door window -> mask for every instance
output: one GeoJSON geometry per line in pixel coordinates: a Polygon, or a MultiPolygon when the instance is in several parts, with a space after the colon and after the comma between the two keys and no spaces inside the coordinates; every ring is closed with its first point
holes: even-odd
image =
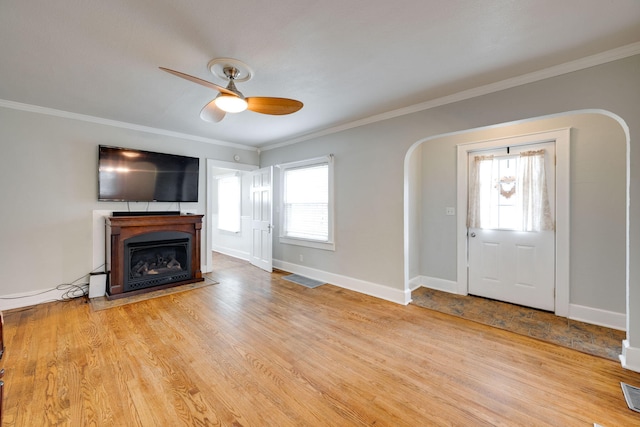
{"type": "Polygon", "coordinates": [[[536,144],[515,149],[508,148],[485,153],[469,153],[469,207],[467,224],[469,228],[497,229],[523,231],[537,231],[554,230],[550,192],[553,195],[553,182],[549,182],[546,171],[554,155],[553,144],[545,144],[541,147],[536,144]]]}

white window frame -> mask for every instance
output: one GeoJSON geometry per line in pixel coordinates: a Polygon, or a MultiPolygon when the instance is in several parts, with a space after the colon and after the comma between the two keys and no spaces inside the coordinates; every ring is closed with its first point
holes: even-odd
{"type": "Polygon", "coordinates": [[[328,155],[320,157],[277,165],[280,171],[279,188],[280,188],[279,215],[280,226],[279,239],[280,243],[335,251],[334,230],[334,155],[328,155]],[[285,180],[284,178],[286,170],[317,166],[317,165],[328,164],[328,237],[326,241],[320,241],[308,239],[285,236],[284,233],[285,209],[284,202],[285,180]]]}
{"type": "Polygon", "coordinates": [[[218,215],[217,228],[222,231],[233,233],[240,233],[242,226],[241,218],[242,210],[242,181],[241,176],[237,173],[231,173],[233,174],[228,174],[216,176],[217,184],[217,195],[218,215]],[[233,178],[237,183],[238,196],[237,201],[238,205],[236,206],[237,212],[236,227],[226,227],[220,223],[222,218],[221,209],[221,198],[220,183],[225,180],[228,180],[233,178]]]}

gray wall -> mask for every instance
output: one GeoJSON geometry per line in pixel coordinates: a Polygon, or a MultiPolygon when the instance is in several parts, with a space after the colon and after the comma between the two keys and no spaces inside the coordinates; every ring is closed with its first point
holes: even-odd
{"type": "MultiPolygon", "coordinates": [[[[333,153],[335,157],[336,201],[336,252],[274,244],[274,259],[299,264],[299,254],[303,254],[306,266],[398,289],[404,289],[404,165],[406,152],[417,141],[443,134],[588,108],[600,108],[618,115],[628,124],[631,137],[630,168],[629,325],[640,325],[640,263],[634,262],[640,254],[640,179],[640,153],[637,136],[640,132],[640,55],[502,91],[320,137],[293,145],[263,151],[260,155],[260,165],[266,166],[333,153]]],[[[98,144],[111,144],[231,161],[237,149],[45,115],[0,108],[0,142],[2,149],[0,160],[0,194],[3,204],[0,226],[0,296],[46,289],[85,275],[91,268],[92,209],[126,210],[126,204],[96,202],[96,152],[98,144]]],[[[192,209],[204,214],[204,178],[202,174],[201,202],[192,209]]],[[[640,330],[637,337],[628,331],[631,347],[640,348],[640,330]]],[[[255,152],[240,153],[250,163],[258,160],[255,152]]],[[[594,161],[576,152],[575,160],[587,164],[594,161]]],[[[448,277],[450,272],[446,266],[439,274],[448,277]]],[[[575,176],[578,191],[582,177],[575,176]]],[[[421,224],[411,224],[419,234],[421,224]]],[[[583,186],[587,186],[591,177],[585,176],[583,186]]],[[[595,298],[582,296],[580,301],[595,298]]]]}
{"type": "MultiPolygon", "coordinates": [[[[640,55],[628,58],[478,97],[355,128],[335,134],[319,137],[291,146],[272,148],[261,153],[261,167],[331,153],[335,154],[336,194],[336,252],[307,249],[274,243],[274,258],[293,264],[299,263],[298,253],[304,253],[305,266],[401,289],[405,286],[403,224],[404,165],[406,152],[417,141],[445,134],[585,109],[603,109],[619,116],[628,124],[630,136],[630,229],[629,252],[632,261],[638,258],[640,247],[639,209],[634,200],[640,200],[640,183],[637,177],[640,170],[640,151],[637,147],[640,130],[640,55]]],[[[608,259],[606,271],[612,275],[614,291],[612,297],[601,304],[599,296],[607,292],[606,288],[591,286],[580,292],[572,286],[574,302],[584,304],[597,303],[615,311],[621,311],[620,280],[625,275],[619,228],[616,223],[611,250],[617,260],[608,259]]],[[[593,204],[596,195],[608,192],[593,179],[605,172],[585,173],[594,167],[600,169],[596,156],[580,149],[576,148],[572,161],[580,163],[572,177],[575,195],[582,197],[581,208],[593,204]]],[[[629,325],[640,325],[640,263],[629,262],[629,325]]],[[[589,247],[584,236],[577,236],[574,244],[585,246],[575,252],[581,256],[580,263],[594,262],[602,250],[589,247]]],[[[585,229],[595,222],[590,212],[584,212],[571,224],[585,229]]],[[[437,156],[453,167],[455,154],[444,147],[434,147],[437,156]]],[[[429,266],[431,274],[452,278],[452,271],[450,263],[439,266],[429,266]]],[[[441,233],[429,238],[445,245],[443,250],[450,254],[456,244],[441,233]]],[[[619,206],[620,190],[616,189],[612,208],[614,221],[621,221],[619,206]]],[[[440,164],[433,166],[450,182],[453,178],[455,171],[440,164]]],[[[630,347],[637,347],[640,342],[628,329],[630,347]]],[[[422,235],[421,224],[411,223],[411,233],[422,235]]],[[[577,279],[591,279],[586,272],[573,271],[577,279]]],[[[409,268],[409,276],[422,269],[414,265],[409,268]]],[[[613,150],[620,151],[620,143],[616,142],[613,150]]],[[[413,176],[426,172],[411,170],[413,176]]],[[[600,211],[597,216],[607,216],[608,212],[600,211]]],[[[616,165],[620,162],[619,156],[614,155],[616,165]]],[[[409,247],[415,249],[415,244],[410,241],[409,247]]],[[[447,195],[453,202],[454,193],[447,195]]],[[[415,212],[422,207],[412,206],[415,212]]]]}
{"type": "MultiPolygon", "coordinates": [[[[404,288],[403,247],[403,181],[405,154],[416,141],[443,134],[588,108],[602,108],[613,112],[630,122],[637,120],[640,111],[637,80],[639,57],[630,58],[487,95],[379,122],[288,146],[266,150],[261,153],[261,167],[333,153],[335,157],[336,207],[336,252],[306,249],[275,243],[273,258],[292,263],[298,263],[298,253],[303,251],[306,266],[361,279],[400,289],[404,288]]],[[[434,154],[433,169],[436,181],[450,183],[455,182],[455,152],[442,144],[427,144],[434,154]]],[[[451,257],[451,262],[428,267],[434,276],[455,280],[451,257]]],[[[428,237],[447,253],[455,252],[455,240],[447,238],[445,232],[428,237]]],[[[584,167],[577,170],[587,170],[593,158],[583,158],[582,150],[573,155],[573,161],[584,163],[584,167]]],[[[446,206],[455,206],[455,194],[453,190],[446,194],[446,206]]],[[[616,143],[616,150],[620,150],[620,143],[616,143]]],[[[418,228],[411,233],[422,233],[418,228]]],[[[615,277],[619,280],[620,272],[615,277]]]]}
{"type": "MultiPolygon", "coordinates": [[[[92,210],[128,210],[126,202],[97,202],[97,162],[98,144],[111,145],[199,157],[201,161],[199,188],[199,203],[183,203],[181,209],[201,214],[205,214],[205,158],[211,158],[232,162],[234,154],[239,153],[248,161],[258,162],[258,152],[170,137],[70,119],[4,108],[0,108],[0,198],[2,205],[0,216],[0,296],[50,289],[86,276],[92,269],[92,210]]],[[[178,210],[177,204],[151,203],[148,210],[178,210]]],[[[147,210],[147,203],[130,203],[131,210],[147,210]]]]}
{"type": "MultiPolygon", "coordinates": [[[[570,238],[571,254],[570,277],[570,303],[620,313],[626,313],[625,261],[626,241],[626,136],[620,124],[612,118],[601,114],[570,114],[564,116],[480,130],[428,140],[421,145],[422,180],[413,184],[421,189],[421,211],[415,215],[422,219],[421,229],[410,236],[420,236],[420,275],[453,281],[457,280],[456,259],[456,218],[444,214],[446,206],[456,206],[456,145],[571,127],[570,161],[570,238]]],[[[466,215],[458,210],[457,215],[466,215]]]]}

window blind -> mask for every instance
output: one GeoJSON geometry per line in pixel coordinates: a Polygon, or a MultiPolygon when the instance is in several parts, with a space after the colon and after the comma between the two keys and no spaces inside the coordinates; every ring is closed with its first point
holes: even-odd
{"type": "Polygon", "coordinates": [[[284,170],[284,189],[283,200],[284,209],[283,236],[287,237],[323,241],[329,241],[329,163],[322,163],[308,166],[288,169],[284,170]]]}

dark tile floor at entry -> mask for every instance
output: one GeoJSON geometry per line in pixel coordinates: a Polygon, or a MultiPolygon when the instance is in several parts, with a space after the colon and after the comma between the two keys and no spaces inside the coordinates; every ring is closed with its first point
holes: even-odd
{"type": "Polygon", "coordinates": [[[618,361],[622,348],[622,340],[626,339],[625,332],[556,316],[552,313],[479,297],[457,295],[422,287],[412,292],[412,304],[471,320],[542,340],[590,354],[618,361]]]}

